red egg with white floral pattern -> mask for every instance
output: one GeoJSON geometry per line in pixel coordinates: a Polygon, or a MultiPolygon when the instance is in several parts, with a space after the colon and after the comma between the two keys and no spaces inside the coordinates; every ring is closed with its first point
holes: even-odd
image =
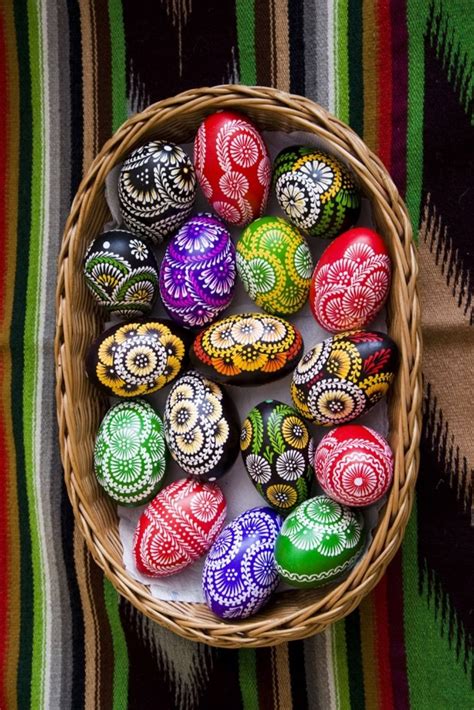
{"type": "Polygon", "coordinates": [[[324,436],[316,450],[314,463],[316,478],[326,494],[337,502],[354,507],[366,506],[376,502],[385,495],[392,482],[394,462],[392,450],[383,436],[367,426],[349,424],[335,428],[324,436]]]}
{"type": "Polygon", "coordinates": [[[194,142],[194,162],[196,174],[202,191],[216,213],[225,221],[230,224],[243,227],[263,214],[267,201],[271,178],[271,164],[264,141],[254,124],[241,114],[230,111],[222,111],[208,116],[200,125],[194,142]]]}
{"type": "Polygon", "coordinates": [[[335,239],[323,253],[313,273],[310,291],[310,303],[313,314],[318,323],[329,332],[335,332],[363,328],[371,322],[383,306],[388,296],[391,278],[391,263],[385,243],[379,234],[369,228],[363,227],[349,230],[335,239]]]}
{"type": "Polygon", "coordinates": [[[223,527],[226,513],[226,502],[223,494],[218,486],[192,479],[184,479],[172,483],[163,489],[150,503],[140,517],[135,533],[133,548],[136,567],[140,573],[150,577],[163,577],[177,573],[205,554],[210,548],[223,527]]]}

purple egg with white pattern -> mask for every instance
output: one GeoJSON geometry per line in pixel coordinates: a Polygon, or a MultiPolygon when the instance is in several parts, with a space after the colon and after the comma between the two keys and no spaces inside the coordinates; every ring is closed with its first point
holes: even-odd
{"type": "Polygon", "coordinates": [[[229,232],[220,220],[209,214],[199,214],[187,220],[174,237],[169,242],[161,265],[159,287],[163,304],[170,317],[182,326],[190,328],[200,328],[214,321],[230,304],[234,293],[236,274],[236,251],[229,232]]]}
{"type": "Polygon", "coordinates": [[[244,512],[225,527],[209,551],[204,565],[202,584],[206,603],[213,613],[224,619],[244,619],[259,611],[269,600],[279,583],[274,554],[276,541],[284,518],[269,507],[259,507],[244,512]]]}

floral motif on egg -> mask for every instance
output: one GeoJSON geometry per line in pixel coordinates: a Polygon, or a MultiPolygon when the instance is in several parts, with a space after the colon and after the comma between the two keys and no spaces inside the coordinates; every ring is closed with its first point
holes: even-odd
{"type": "Polygon", "coordinates": [[[317,449],[315,459],[315,467],[317,478],[326,493],[338,501],[347,505],[360,506],[368,505],[380,499],[386,492],[391,482],[393,474],[393,454],[386,440],[374,430],[360,425],[350,425],[337,428],[324,437],[317,449]]]}
{"type": "Polygon", "coordinates": [[[354,179],[348,169],[337,159],[316,149],[298,146],[283,149],[275,160],[273,178],[277,198],[281,207],[292,223],[304,230],[311,236],[332,238],[352,224],[356,220],[360,207],[360,195],[354,179]]]}
{"type": "Polygon", "coordinates": [[[209,215],[199,214],[187,221],[168,244],[160,269],[160,293],[164,306],[174,320],[186,327],[201,327],[214,320],[231,303],[236,278],[235,249],[229,232],[219,220],[209,215]]]}
{"type": "Polygon", "coordinates": [[[205,562],[203,573],[203,589],[208,607],[222,618],[245,618],[256,612],[266,603],[278,584],[278,576],[275,565],[274,550],[275,541],[281,526],[281,517],[269,508],[256,508],[243,513],[226,526],[210,550],[205,562]]]}
{"type": "Polygon", "coordinates": [[[84,274],[87,286],[98,303],[108,311],[124,317],[140,316],[150,312],[157,293],[158,279],[158,268],[154,255],[146,243],[129,232],[117,229],[105,232],[95,239],[89,247],[84,260],[84,274]]]}
{"type": "Polygon", "coordinates": [[[276,547],[276,558],[278,572],[287,582],[296,586],[319,586],[336,578],[353,566],[362,553],[366,534],[362,515],[321,494],[304,502],[284,521],[276,547]]]}
{"type": "Polygon", "coordinates": [[[142,574],[154,577],[168,576],[182,570],[204,554],[216,539],[224,523],[226,512],[226,504],[224,496],[218,486],[190,479],[186,479],[173,482],[163,489],[149,504],[140,518],[135,532],[134,543],[134,555],[137,568],[142,574]]]}
{"type": "Polygon", "coordinates": [[[171,389],[166,402],[164,415],[165,435],[171,455],[182,469],[191,476],[201,476],[212,480],[223,474],[232,464],[237,454],[237,446],[238,431],[234,423],[235,413],[228,400],[223,398],[222,391],[216,394],[216,385],[197,372],[191,371],[182,376],[171,389]]]}
{"type": "Polygon", "coordinates": [[[325,340],[306,353],[295,369],[291,385],[291,394],[296,408],[303,416],[319,425],[328,426],[348,422],[370,409],[387,391],[395,376],[398,364],[398,355],[396,346],[386,334],[369,331],[355,331],[347,333],[341,333],[325,340]]]}
{"type": "Polygon", "coordinates": [[[229,316],[209,326],[197,336],[192,347],[191,357],[196,363],[205,365],[224,381],[230,381],[250,383],[259,379],[274,379],[287,371],[301,351],[303,343],[299,331],[286,321],[276,316],[253,313],[244,313],[229,316]]]}
{"type": "Polygon", "coordinates": [[[125,161],[120,172],[118,189],[121,213],[125,226],[143,236],[148,237],[157,243],[180,226],[191,213],[196,194],[196,179],[193,165],[186,153],[178,146],[168,141],[156,140],[134,150],[125,161]]]}
{"type": "Polygon", "coordinates": [[[233,112],[221,112],[210,116],[202,122],[197,133],[194,146],[194,159],[197,177],[203,191],[216,213],[227,222],[239,226],[244,226],[263,212],[268,196],[271,169],[267,151],[262,138],[253,124],[243,116],[233,112]]]}
{"type": "Polygon", "coordinates": [[[291,314],[301,309],[307,300],[313,268],[312,256],[306,241],[297,229],[281,218],[275,217],[263,217],[250,224],[242,234],[237,244],[237,269],[245,288],[256,304],[268,312],[276,314],[291,314]]]}
{"type": "Polygon", "coordinates": [[[241,452],[246,470],[256,488],[272,507],[282,514],[286,514],[308,497],[313,473],[313,443],[306,425],[295,410],[286,404],[271,399],[259,404],[250,411],[242,425],[241,436],[241,452]]]}
{"type": "MultiPolygon", "coordinates": [[[[389,255],[381,251],[380,244],[381,238],[370,230],[351,230],[339,238],[347,242],[347,246],[339,252],[339,257],[316,268],[310,296],[311,307],[316,318],[322,327],[332,332],[363,327],[372,320],[384,304],[389,290],[391,274],[391,264],[389,255]],[[357,242],[358,238],[373,239],[373,244],[357,242]]],[[[337,239],[328,249],[328,255],[337,245],[337,239]]]]}
{"type": "Polygon", "coordinates": [[[185,354],[184,340],[162,321],[151,320],[143,322],[132,322],[110,328],[90,348],[87,361],[88,371],[91,377],[111,394],[122,397],[133,397],[154,392],[174,380],[182,368],[185,354]]]}
{"type": "Polygon", "coordinates": [[[94,452],[94,468],[98,481],[115,501],[124,505],[140,505],[146,502],[157,493],[165,473],[167,454],[164,439],[163,425],[160,418],[146,402],[137,400],[132,402],[121,402],[110,409],[103,419],[98,432],[94,452]]]}

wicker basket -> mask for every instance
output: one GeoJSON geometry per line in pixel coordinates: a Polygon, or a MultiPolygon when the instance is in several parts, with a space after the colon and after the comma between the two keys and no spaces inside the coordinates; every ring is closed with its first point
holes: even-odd
{"type": "Polygon", "coordinates": [[[421,398],[420,365],[421,350],[419,304],[416,288],[417,265],[410,224],[405,206],[384,167],[352,130],[310,100],[268,88],[226,85],[189,91],[155,104],[127,121],[106,144],[91,166],[79,188],[66,225],[59,260],[57,295],[57,327],[55,347],[60,445],[67,489],[78,525],[94,558],[120,593],[151,619],[184,637],[222,647],[252,647],[272,645],[309,636],[321,631],[353,610],[377,583],[401,543],[412,505],[417,472],[421,398]],[[364,193],[371,201],[376,225],[388,244],[394,267],[390,300],[388,306],[390,334],[401,351],[401,367],[389,401],[390,439],[395,455],[394,483],[367,554],[343,582],[327,591],[303,590],[282,593],[262,612],[247,620],[236,622],[222,622],[202,604],[162,601],[152,597],[148,588],[131,577],[124,568],[115,507],[98,486],[92,467],[93,445],[104,403],[84,375],[85,350],[102,329],[101,315],[93,304],[82,276],[82,261],[87,244],[109,218],[104,189],[106,175],[128,153],[140,144],[157,137],[182,143],[191,141],[199,124],[206,115],[222,108],[240,110],[254,120],[261,129],[310,132],[332,145],[357,174],[364,193]]]}

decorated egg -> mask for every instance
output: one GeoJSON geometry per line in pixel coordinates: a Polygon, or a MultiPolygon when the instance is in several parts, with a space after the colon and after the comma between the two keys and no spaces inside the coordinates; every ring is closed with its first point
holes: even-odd
{"type": "Polygon", "coordinates": [[[358,217],[361,203],[359,190],[351,171],[336,158],[313,147],[293,146],[281,150],[274,162],[273,179],[277,199],[281,208],[292,223],[313,237],[333,238],[354,224],[358,217]]]}
{"type": "Polygon", "coordinates": [[[274,511],[266,506],[249,510],[243,513],[226,526],[210,549],[205,561],[203,573],[203,591],[207,605],[218,616],[225,619],[243,619],[257,612],[268,602],[279,581],[275,563],[274,552],[275,542],[282,523],[282,518],[274,511]]]}
{"type": "Polygon", "coordinates": [[[239,448],[239,426],[237,412],[232,402],[219,386],[195,371],[190,371],[178,379],[170,391],[166,403],[164,416],[165,436],[172,457],[187,474],[213,481],[225,474],[236,460],[239,448]]]}
{"type": "Polygon", "coordinates": [[[276,541],[275,552],[276,567],[281,578],[290,585],[296,587],[319,587],[334,581],[353,567],[364,550],[367,536],[363,517],[360,511],[350,509],[324,495],[320,495],[303,502],[286,518],[276,541]]]}
{"type": "Polygon", "coordinates": [[[196,179],[193,165],[190,159],[180,147],[168,141],[154,140],[136,149],[126,158],[120,171],[118,189],[120,208],[124,225],[129,229],[151,239],[158,244],[168,235],[180,227],[190,214],[196,197],[196,179]]]}
{"type": "Polygon", "coordinates": [[[190,357],[195,366],[203,370],[210,378],[220,382],[238,385],[262,384],[282,377],[294,367],[301,356],[303,348],[303,341],[300,333],[292,324],[276,316],[257,313],[245,313],[231,315],[212,324],[198,334],[191,348],[190,357]]]}
{"type": "Polygon", "coordinates": [[[310,305],[315,318],[322,327],[331,332],[335,332],[365,327],[377,314],[385,303],[390,288],[391,270],[391,261],[382,238],[374,231],[365,227],[350,230],[336,238],[325,250],[316,267],[311,281],[310,298],[310,305]]]}
{"type": "Polygon", "coordinates": [[[351,506],[367,506],[377,501],[387,492],[392,480],[394,463],[392,451],[385,438],[369,427],[351,424],[335,428],[324,436],[317,448],[314,463],[317,480],[327,495],[339,502],[351,506]]]}
{"type": "Polygon", "coordinates": [[[90,347],[86,359],[87,374],[92,382],[108,394],[121,397],[134,397],[152,393],[173,381],[182,370],[186,362],[187,337],[185,332],[169,320],[149,320],[133,321],[113,326],[101,334],[90,347]]]}
{"type": "Polygon", "coordinates": [[[199,126],[194,145],[194,162],[198,181],[205,196],[216,213],[228,223],[239,226],[244,226],[264,213],[271,179],[271,166],[266,147],[262,138],[255,126],[243,115],[228,110],[209,115],[199,126]]]}
{"type": "Polygon", "coordinates": [[[259,404],[250,411],[242,425],[240,445],[242,457],[246,470],[259,493],[264,497],[268,504],[283,515],[287,514],[308,497],[313,476],[314,443],[306,425],[297,412],[287,404],[274,400],[268,400],[259,404]]]}
{"type": "Polygon", "coordinates": [[[394,379],[398,366],[398,351],[396,345],[387,334],[373,331],[353,331],[332,336],[315,346],[305,354],[295,369],[291,386],[291,395],[296,408],[306,418],[321,426],[331,426],[351,421],[368,410],[381,399],[394,379]]]}
{"type": "Polygon", "coordinates": [[[143,400],[120,402],[112,407],[104,417],[99,428],[94,449],[94,468],[99,483],[115,502],[127,506],[138,506],[148,502],[156,495],[162,484],[167,462],[167,454],[162,421],[151,406],[143,400]]]}
{"type": "Polygon", "coordinates": [[[167,485],[149,504],[140,517],[135,533],[133,546],[136,568],[142,574],[152,577],[163,577],[177,573],[204,555],[216,539],[223,527],[226,513],[226,502],[223,494],[218,486],[193,479],[183,479],[167,485]]]}
{"type": "Polygon", "coordinates": [[[84,262],[84,273],[87,286],[97,302],[109,312],[125,317],[145,315],[150,312],[158,291],[158,267],[153,252],[144,240],[129,231],[115,229],[105,232],[96,238],[87,251],[84,262]]]}
{"type": "Polygon", "coordinates": [[[219,315],[231,303],[236,277],[235,250],[230,234],[221,221],[210,215],[200,214],[189,219],[169,242],[160,268],[160,292],[163,303],[170,316],[181,325],[192,328],[201,327],[216,319],[219,315]]]}
{"type": "Polygon", "coordinates": [[[250,297],[257,305],[270,313],[285,315],[294,313],[303,307],[308,297],[313,265],[311,253],[305,239],[297,229],[279,217],[266,216],[255,220],[243,232],[237,244],[237,269],[244,286],[250,297]]]}

